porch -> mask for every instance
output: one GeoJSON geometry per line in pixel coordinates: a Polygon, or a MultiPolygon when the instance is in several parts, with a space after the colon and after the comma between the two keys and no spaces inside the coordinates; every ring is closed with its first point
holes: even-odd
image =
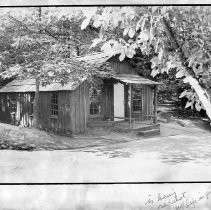
{"type": "Polygon", "coordinates": [[[160,132],[159,126],[157,123],[157,86],[159,83],[143,78],[137,75],[131,75],[119,74],[112,78],[104,80],[104,83],[100,94],[96,95],[97,91],[95,91],[95,99],[91,101],[90,108],[90,115],[87,123],[87,127],[109,127],[114,130],[122,132],[131,132],[135,133],[139,135],[158,135],[160,132]]]}
{"type": "Polygon", "coordinates": [[[88,121],[87,124],[87,126],[89,129],[94,128],[102,128],[109,129],[114,131],[128,133],[132,133],[136,134],[140,136],[144,136],[146,137],[150,136],[159,135],[160,133],[160,124],[156,123],[155,124],[154,117],[152,116],[147,116],[147,119],[144,121],[135,121],[135,118],[131,118],[131,123],[129,118],[122,119],[118,118],[120,117],[114,117],[120,119],[119,121],[110,120],[112,119],[110,117],[109,120],[105,117],[106,118],[100,118],[97,120],[88,121]]]}

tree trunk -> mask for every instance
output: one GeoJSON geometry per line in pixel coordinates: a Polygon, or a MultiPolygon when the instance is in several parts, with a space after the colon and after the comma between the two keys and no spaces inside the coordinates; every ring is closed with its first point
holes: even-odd
{"type": "MultiPolygon", "coordinates": [[[[40,122],[39,117],[40,119],[39,110],[39,91],[40,81],[37,77],[35,80],[35,85],[36,87],[35,92],[35,96],[33,106],[33,127],[37,128],[38,130],[40,127],[40,122]]],[[[39,17],[39,27],[41,33],[40,23],[41,25],[41,7],[38,7],[39,17]]]]}
{"type": "Polygon", "coordinates": [[[195,91],[199,98],[203,106],[206,111],[207,116],[208,116],[210,120],[211,118],[211,102],[209,98],[208,93],[202,88],[197,80],[190,75],[188,76],[186,76],[185,80],[188,82],[195,91]]]}
{"type": "Polygon", "coordinates": [[[208,95],[204,89],[201,86],[198,81],[192,68],[188,66],[187,59],[185,56],[185,55],[178,43],[173,32],[173,31],[168,22],[164,17],[162,20],[162,21],[165,31],[172,44],[173,44],[176,51],[177,51],[181,61],[186,70],[187,74],[185,78],[185,79],[191,86],[194,90],[198,96],[206,112],[206,113],[210,120],[211,120],[211,101],[208,95]]]}
{"type": "Polygon", "coordinates": [[[36,78],[36,85],[35,96],[33,106],[33,127],[40,129],[38,128],[40,128],[39,111],[39,87],[40,83],[39,79],[36,78]]]}

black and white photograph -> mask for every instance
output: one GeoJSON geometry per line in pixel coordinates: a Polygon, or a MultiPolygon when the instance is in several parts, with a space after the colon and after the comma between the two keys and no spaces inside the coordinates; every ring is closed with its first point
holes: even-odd
{"type": "Polygon", "coordinates": [[[12,5],[9,1],[0,4],[0,209],[104,209],[108,210],[133,209],[172,209],[177,210],[190,209],[211,210],[211,5],[183,4],[152,4],[135,1],[113,4],[109,2],[74,2],[74,4],[51,1],[27,4],[16,2],[12,5]]]}

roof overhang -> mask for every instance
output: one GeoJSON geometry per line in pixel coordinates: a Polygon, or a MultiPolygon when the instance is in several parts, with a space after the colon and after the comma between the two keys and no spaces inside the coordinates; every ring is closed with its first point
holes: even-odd
{"type": "MultiPolygon", "coordinates": [[[[31,92],[35,92],[36,88],[35,81],[35,79],[30,79],[20,80],[16,79],[4,86],[0,89],[0,93],[4,93],[14,92],[18,93],[31,92]]],[[[40,85],[39,90],[41,92],[60,91],[68,91],[75,90],[81,83],[87,79],[86,77],[82,78],[77,80],[71,81],[62,85],[60,82],[53,82],[44,86],[42,85],[40,85]]]]}
{"type": "Polygon", "coordinates": [[[107,62],[112,56],[110,56],[102,52],[97,52],[83,56],[79,57],[81,56],[76,57],[76,60],[81,61],[83,61],[92,65],[96,64],[100,64],[101,65],[107,62]]]}
{"type": "Polygon", "coordinates": [[[148,85],[158,85],[161,83],[156,82],[146,78],[144,78],[138,75],[126,74],[118,74],[111,77],[122,82],[126,84],[133,84],[148,85]]]}

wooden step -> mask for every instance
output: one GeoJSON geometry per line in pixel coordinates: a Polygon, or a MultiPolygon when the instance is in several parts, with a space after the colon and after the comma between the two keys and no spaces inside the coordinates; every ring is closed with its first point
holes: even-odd
{"type": "Polygon", "coordinates": [[[139,130],[138,135],[141,136],[147,137],[160,135],[160,129],[151,129],[153,130],[140,131],[139,130]]]}
{"type": "Polygon", "coordinates": [[[113,127],[115,123],[114,121],[91,121],[87,122],[87,127],[113,127]]]}
{"type": "Polygon", "coordinates": [[[137,132],[144,131],[152,130],[156,129],[160,130],[160,124],[154,124],[152,125],[147,125],[142,127],[136,128],[138,129],[133,129],[136,130],[137,132]]]}

